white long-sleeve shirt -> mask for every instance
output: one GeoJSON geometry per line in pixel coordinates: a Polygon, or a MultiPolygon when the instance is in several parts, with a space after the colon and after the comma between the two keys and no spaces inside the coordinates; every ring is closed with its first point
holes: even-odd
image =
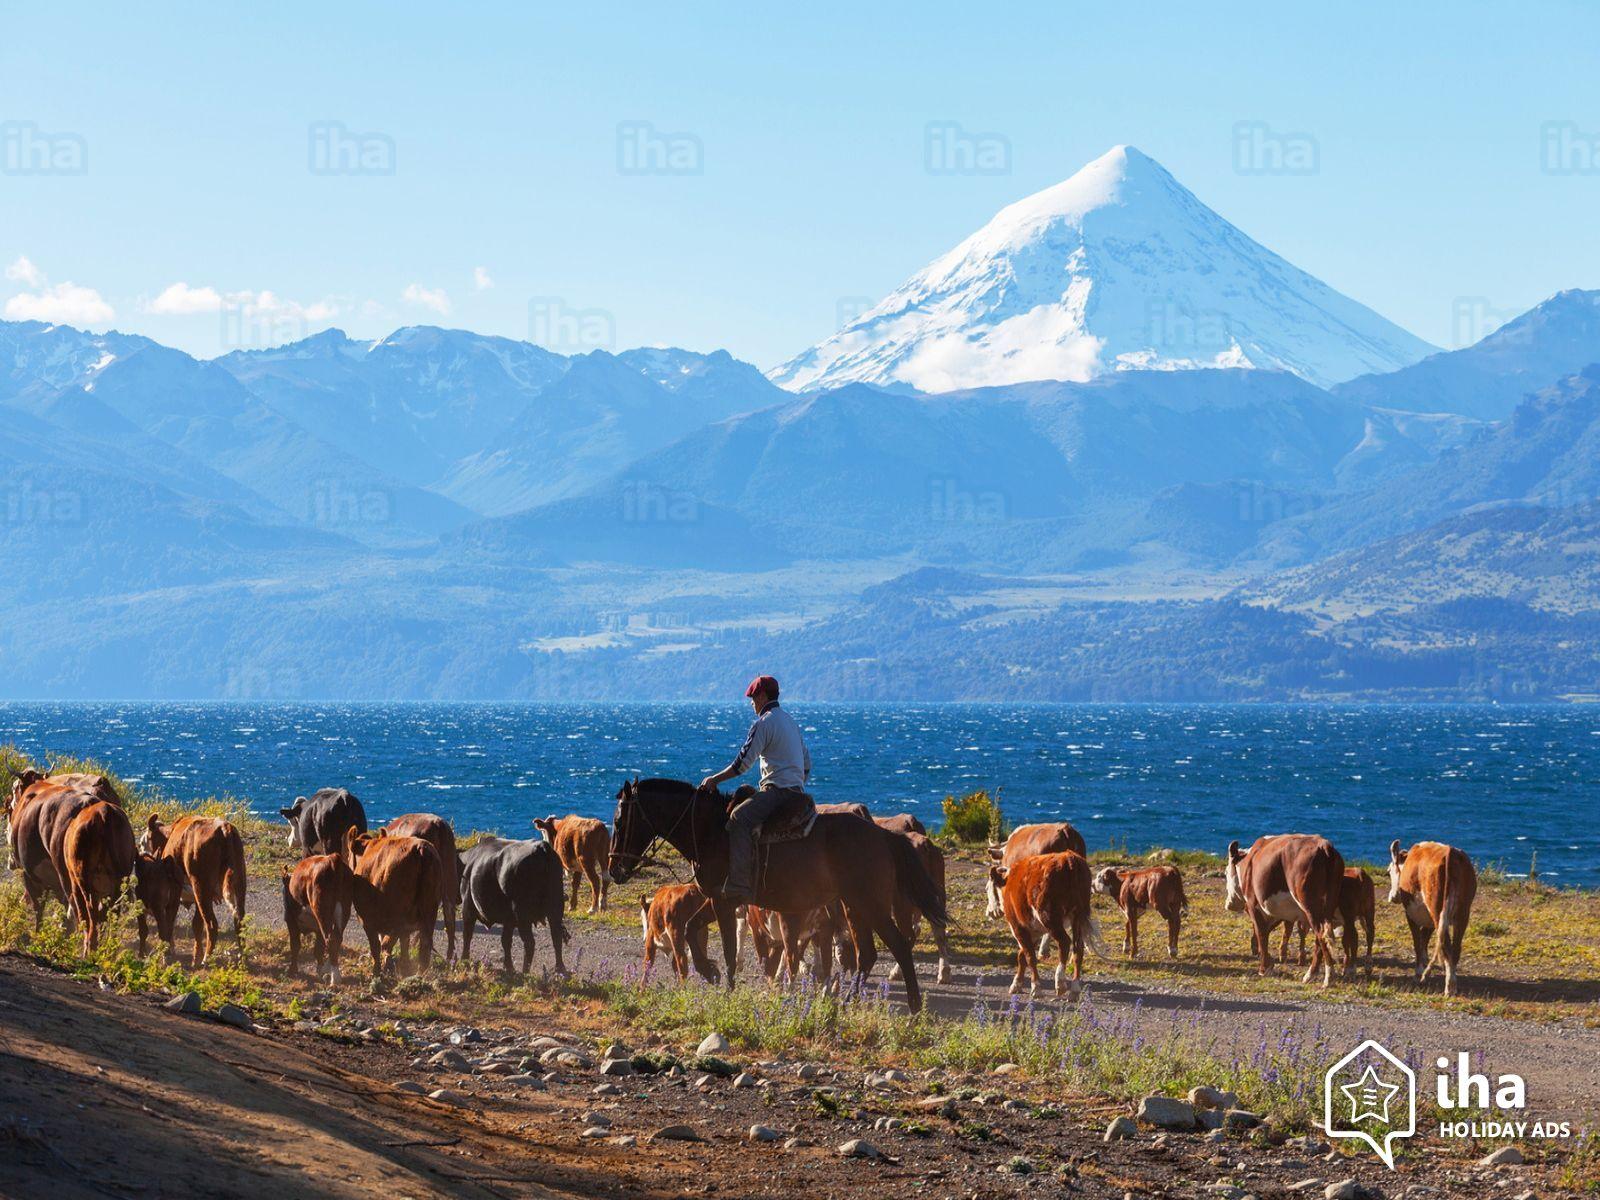
{"type": "Polygon", "coordinates": [[[803,790],[811,769],[811,759],[798,724],[774,701],[758,715],[729,771],[731,776],[743,775],[759,758],[761,770],[759,787],[765,789],[770,787],[803,790]]]}

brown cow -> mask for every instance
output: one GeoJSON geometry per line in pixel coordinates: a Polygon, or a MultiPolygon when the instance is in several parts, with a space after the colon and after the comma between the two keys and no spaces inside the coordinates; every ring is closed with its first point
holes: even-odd
{"type": "Polygon", "coordinates": [[[7,803],[8,837],[13,863],[22,870],[25,895],[34,910],[36,930],[41,925],[45,900],[52,895],[68,908],[69,928],[76,919],[68,898],[62,856],[66,831],[74,816],[95,802],[121,807],[113,789],[103,776],[74,774],[45,779],[39,772],[29,770],[16,777],[7,803]]]}
{"type": "Polygon", "coordinates": [[[748,933],[754,954],[769,980],[777,980],[781,971],[791,980],[797,980],[804,971],[804,955],[808,949],[815,949],[812,976],[825,989],[834,982],[834,954],[837,947],[845,970],[854,970],[857,959],[841,904],[836,903],[799,913],[786,914],[752,905],[744,906],[740,929],[748,933]]]}
{"type": "Polygon", "coordinates": [[[1083,855],[1068,851],[1027,856],[1011,866],[995,865],[990,868],[990,882],[1000,894],[1003,914],[1018,946],[1016,973],[1010,991],[1012,995],[1021,991],[1025,972],[1031,975],[1031,992],[1038,989],[1038,947],[1045,934],[1055,938],[1061,954],[1056,973],[1056,992],[1076,999],[1080,992],[1083,951],[1087,943],[1104,957],[1098,929],[1091,912],[1091,868],[1083,855]],[[1072,979],[1070,989],[1063,989],[1063,976],[1071,947],[1072,979]]]}
{"type": "Polygon", "coordinates": [[[1424,982],[1435,963],[1442,964],[1445,976],[1444,995],[1456,995],[1456,979],[1462,941],[1467,928],[1477,883],[1475,869],[1469,857],[1461,850],[1438,842],[1419,842],[1403,852],[1397,839],[1391,845],[1389,902],[1403,905],[1413,939],[1418,982],[1424,982]],[[1428,954],[1429,940],[1437,931],[1436,952],[1428,954]]]}
{"type": "MultiPolygon", "coordinates": [[[[1039,854],[1071,852],[1087,857],[1086,844],[1080,833],[1067,822],[1024,824],[1013,831],[1003,846],[992,844],[988,848],[990,858],[1003,867],[1010,868],[1025,858],[1039,854]]],[[[999,919],[1003,914],[1000,892],[991,879],[988,888],[987,916],[999,919]]]]}
{"type": "Polygon", "coordinates": [[[691,957],[698,973],[713,984],[720,983],[721,972],[709,959],[707,953],[709,927],[715,916],[710,900],[696,885],[690,883],[665,885],[657,889],[653,897],[640,896],[641,925],[644,942],[644,968],[647,973],[653,968],[657,949],[666,950],[671,956],[674,968],[680,980],[688,979],[688,962],[691,957]]]}
{"type": "Polygon", "coordinates": [[[611,880],[607,866],[610,847],[610,836],[604,823],[596,819],[569,815],[563,818],[548,817],[534,820],[533,825],[543,833],[555,848],[558,857],[571,880],[571,908],[576,910],[581,876],[586,876],[591,888],[590,914],[606,908],[611,880]]]}
{"type": "MultiPolygon", "coordinates": [[[[889,823],[900,818],[880,818],[876,821],[881,827],[896,832],[910,840],[933,883],[941,903],[947,900],[945,858],[939,846],[924,835],[910,831],[893,830],[889,823]]],[[[922,914],[903,893],[896,897],[893,910],[895,924],[902,934],[913,947],[920,932],[922,914]]],[[[947,983],[950,975],[948,936],[946,926],[929,923],[938,954],[937,983],[947,983]]],[[[890,979],[899,979],[899,969],[897,964],[890,972],[890,979]]]]}
{"type": "Polygon", "coordinates": [[[911,813],[901,813],[888,816],[880,816],[871,818],[881,827],[892,832],[903,833],[913,833],[926,836],[927,832],[926,828],[920,820],[911,813]]]}
{"type": "Polygon", "coordinates": [[[1103,867],[1094,877],[1093,890],[1111,898],[1123,912],[1125,919],[1124,953],[1131,958],[1138,958],[1138,924],[1140,913],[1152,907],[1168,924],[1168,958],[1176,958],[1182,919],[1187,912],[1187,903],[1181,873],[1171,865],[1140,868],[1103,867]]]}
{"type": "MultiPolygon", "coordinates": [[[[1341,919],[1345,979],[1354,978],[1355,962],[1359,954],[1361,932],[1365,932],[1366,956],[1366,977],[1370,980],[1373,972],[1372,951],[1375,928],[1375,889],[1371,879],[1362,868],[1345,867],[1341,886],[1339,911],[1341,919]]],[[[1299,932],[1298,965],[1307,965],[1307,925],[1298,921],[1285,921],[1278,963],[1285,966],[1289,961],[1292,934],[1299,932]]],[[[1256,953],[1255,933],[1251,932],[1251,952],[1256,953]]]]}
{"type": "Polygon", "coordinates": [[[247,875],[243,840],[235,827],[225,819],[185,815],[168,825],[152,812],[140,848],[157,861],[164,859],[177,867],[179,887],[173,888],[172,866],[137,868],[136,892],[149,911],[170,951],[178,905],[193,905],[194,967],[198,967],[208,961],[218,934],[215,904],[225,901],[233,915],[235,939],[241,936],[247,889],[247,875]]]}
{"type": "Polygon", "coordinates": [[[1248,852],[1242,852],[1237,840],[1229,845],[1225,874],[1227,909],[1249,915],[1256,935],[1261,975],[1271,974],[1272,968],[1268,940],[1271,929],[1279,922],[1305,922],[1312,932],[1315,947],[1304,980],[1309,983],[1320,964],[1324,970],[1323,987],[1331,985],[1333,962],[1331,935],[1338,922],[1344,867],[1342,856],[1325,838],[1298,834],[1261,837],[1248,852]]]}
{"type": "Polygon", "coordinates": [[[95,800],[79,811],[68,825],[63,839],[62,870],[74,913],[83,925],[83,953],[86,958],[97,948],[101,923],[110,904],[117,898],[123,882],[132,871],[136,855],[134,836],[129,820],[120,806],[95,800]]]}
{"type": "Polygon", "coordinates": [[[459,854],[453,829],[447,820],[434,814],[414,813],[395,817],[384,827],[390,835],[416,837],[429,842],[440,856],[441,870],[441,900],[447,936],[446,963],[454,962],[456,955],[456,916],[461,894],[459,854]]]}
{"type": "Polygon", "coordinates": [[[283,867],[281,874],[283,907],[290,951],[289,974],[297,975],[301,938],[306,932],[312,935],[316,970],[320,974],[325,957],[330,965],[329,983],[337,985],[340,981],[339,963],[344,931],[354,908],[355,878],[347,861],[337,853],[305,857],[292,870],[283,867]]]}
{"type": "Polygon", "coordinates": [[[359,833],[351,827],[345,834],[343,855],[354,876],[354,906],[368,936],[375,976],[382,974],[384,949],[398,947],[400,971],[404,974],[409,966],[409,940],[414,934],[418,944],[419,973],[431,966],[433,936],[439,910],[442,868],[437,850],[428,842],[414,837],[359,833]]]}

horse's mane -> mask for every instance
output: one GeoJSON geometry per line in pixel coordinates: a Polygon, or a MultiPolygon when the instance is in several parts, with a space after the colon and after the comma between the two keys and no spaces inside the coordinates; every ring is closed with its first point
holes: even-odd
{"type": "Polygon", "coordinates": [[[647,778],[637,782],[635,786],[638,790],[647,790],[662,792],[676,792],[682,794],[693,794],[697,789],[695,784],[680,780],[663,778],[647,778]]]}

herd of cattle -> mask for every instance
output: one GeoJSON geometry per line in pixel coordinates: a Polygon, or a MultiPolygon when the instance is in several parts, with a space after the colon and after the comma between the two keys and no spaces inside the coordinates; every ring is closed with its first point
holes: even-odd
{"type": "MultiPolygon", "coordinates": [[[[298,971],[303,939],[310,937],[316,968],[337,983],[344,931],[352,915],[361,918],[377,973],[391,957],[405,973],[414,942],[420,970],[429,967],[441,908],[447,937],[446,961],[455,961],[458,907],[466,961],[475,925],[500,928],[504,970],[511,973],[513,938],[521,938],[523,973],[532,963],[535,924],[547,926],[557,971],[563,971],[564,909],[577,906],[581,881],[589,882],[591,913],[608,904],[610,838],[604,822],[577,816],[536,820],[541,839],[515,840],[488,836],[461,852],[448,821],[432,814],[406,814],[371,832],[360,800],[346,789],[323,789],[280,810],[290,827],[289,845],[302,856],[280,879],[291,974],[298,971]]],[[[171,953],[180,908],[192,908],[193,964],[205,964],[217,938],[216,906],[225,902],[238,929],[245,912],[247,870],[243,839],[226,819],[186,815],[168,824],[152,814],[138,836],[109,780],[100,775],[26,772],[14,779],[6,810],[12,869],[18,869],[38,928],[47,898],[57,898],[81,926],[84,954],[94,951],[107,910],[132,876],[141,956],[146,952],[149,921],[171,953]]],[[[1090,868],[1083,838],[1069,823],[1023,825],[989,851],[988,916],[1005,920],[1018,946],[1013,992],[1038,985],[1038,959],[1053,939],[1059,947],[1055,990],[1077,995],[1086,946],[1105,956],[1091,908],[1093,894],[1108,896],[1124,916],[1123,953],[1137,958],[1139,917],[1148,909],[1166,922],[1168,956],[1176,957],[1187,902],[1182,875],[1174,866],[1090,868]]],[[[1322,837],[1294,834],[1263,837],[1247,850],[1231,843],[1225,867],[1226,907],[1247,916],[1262,975],[1273,970],[1268,937],[1281,924],[1284,963],[1296,931],[1308,982],[1321,967],[1325,988],[1334,973],[1333,938],[1341,938],[1345,976],[1354,974],[1364,931],[1367,976],[1371,978],[1375,896],[1373,880],[1322,837]]],[[[1459,849],[1427,841],[1405,850],[1391,844],[1388,899],[1403,906],[1412,934],[1419,982],[1440,964],[1451,996],[1477,878],[1471,860],[1459,849]]],[[[749,905],[739,927],[768,976],[799,975],[805,950],[815,950],[815,972],[826,982],[835,950],[845,971],[853,970],[857,955],[837,905],[803,914],[777,914],[749,905]]],[[[708,980],[721,979],[706,951],[712,904],[692,883],[677,883],[639,898],[646,971],[663,949],[680,979],[693,967],[708,980]]],[[[858,815],[909,841],[944,899],[945,857],[914,815],[876,816],[854,804],[818,807],[858,815]]],[[[893,914],[901,933],[914,942],[923,916],[907,904],[893,914]]],[[[931,921],[941,983],[950,975],[945,928],[931,921]]]]}

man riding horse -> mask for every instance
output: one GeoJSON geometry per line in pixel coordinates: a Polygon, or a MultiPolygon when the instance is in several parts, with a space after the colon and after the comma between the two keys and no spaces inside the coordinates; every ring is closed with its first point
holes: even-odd
{"type": "Polygon", "coordinates": [[[745,693],[757,715],[741,748],[730,766],[701,780],[700,788],[710,790],[745,773],[759,759],[760,786],[732,810],[729,819],[729,871],[718,897],[734,905],[754,901],[754,880],[758,834],[761,826],[777,812],[813,808],[810,796],[803,790],[811,770],[810,756],[797,722],[779,706],[779,685],[775,678],[763,674],[752,681],[745,693]]]}

